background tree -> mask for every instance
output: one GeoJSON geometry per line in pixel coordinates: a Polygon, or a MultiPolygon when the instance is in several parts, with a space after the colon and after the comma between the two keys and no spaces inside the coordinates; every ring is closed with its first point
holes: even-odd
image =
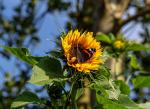
{"type": "MultiPolygon", "coordinates": [[[[149,46],[150,36],[149,28],[150,18],[150,0],[125,0],[78,0],[74,1],[68,0],[69,1],[61,0],[21,0],[20,4],[14,8],[15,14],[11,19],[7,19],[4,14],[5,10],[5,6],[3,4],[4,0],[1,0],[0,7],[0,36],[1,40],[4,44],[8,46],[23,47],[27,47],[34,50],[34,46],[39,42],[39,38],[37,34],[40,29],[40,22],[44,19],[46,15],[52,13],[56,11],[59,12],[66,12],[71,19],[66,23],[66,29],[68,30],[74,28],[78,28],[82,30],[86,30],[96,32],[94,33],[102,32],[107,34],[112,33],[117,39],[121,36],[125,39],[128,32],[133,32],[137,25],[140,25],[142,30],[137,37],[141,39],[140,43],[149,46]],[[40,3],[46,3],[45,10],[39,14],[37,10],[37,5],[40,3]],[[134,9],[134,13],[130,12],[134,9]]],[[[148,66],[150,62],[149,57],[149,52],[141,52],[133,51],[132,54],[132,58],[123,56],[119,57],[120,62],[115,60],[117,59],[111,58],[109,61],[110,65],[110,69],[114,72],[113,74],[116,79],[122,79],[125,81],[130,81],[138,75],[142,75],[141,77],[145,78],[149,78],[149,72],[150,70],[148,66]],[[133,62],[137,61],[136,64],[140,63],[142,70],[137,68],[132,64],[131,59],[133,62]],[[131,62],[131,66],[128,65],[129,61],[131,62]],[[122,76],[116,77],[119,73],[122,76]],[[114,70],[114,64],[118,64],[116,65],[114,70]],[[118,67],[122,65],[124,67],[118,67]]],[[[9,108],[11,103],[20,91],[24,89],[27,81],[28,80],[31,67],[25,64],[23,64],[19,61],[16,61],[16,65],[20,73],[12,77],[10,74],[14,72],[7,73],[7,71],[3,71],[6,78],[0,92],[0,108],[9,108]]],[[[132,87],[132,93],[135,93],[136,95],[133,99],[138,102],[144,102],[149,100],[149,88],[146,94],[141,85],[140,88],[132,87]]],[[[11,57],[6,51],[2,50],[0,52],[2,57],[4,57],[10,60],[11,57]]],[[[43,87],[39,90],[34,90],[38,92],[43,91],[43,87]]],[[[146,82],[145,87],[149,85],[144,78],[144,82],[146,82]]],[[[101,43],[105,46],[110,46],[105,43],[101,43]]],[[[48,28],[51,28],[51,25],[47,25],[48,28]]],[[[131,87],[133,85],[129,82],[131,87]]],[[[134,35],[130,37],[135,37],[134,35]]]]}
{"type": "MultiPolygon", "coordinates": [[[[16,14],[11,17],[13,18],[7,18],[6,16],[4,2],[5,1],[1,0],[0,3],[0,39],[3,44],[8,46],[21,47],[31,47],[35,45],[39,42],[39,39],[37,35],[37,31],[34,13],[35,13],[35,3],[32,1],[27,0],[25,1],[21,1],[21,3],[12,10],[12,11],[16,14]],[[22,13],[26,12],[25,13],[25,14],[22,13]],[[27,40],[29,41],[24,41],[27,40]]],[[[0,93],[0,107],[1,109],[5,108],[9,109],[11,103],[19,92],[24,88],[25,84],[29,77],[29,73],[31,68],[29,65],[22,63],[19,61],[15,60],[15,67],[16,65],[18,72],[19,70],[19,75],[13,75],[15,76],[10,75],[15,72],[12,72],[4,71],[1,69],[4,75],[3,75],[5,79],[2,87],[0,93]]],[[[2,50],[0,50],[1,56],[11,61],[12,57],[6,51],[2,50]]]]}

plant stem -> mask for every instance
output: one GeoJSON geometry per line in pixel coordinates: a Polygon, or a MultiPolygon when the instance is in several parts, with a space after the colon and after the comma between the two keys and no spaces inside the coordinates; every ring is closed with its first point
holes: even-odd
{"type": "Polygon", "coordinates": [[[75,76],[74,77],[72,83],[71,81],[72,85],[71,83],[71,88],[66,100],[66,102],[63,108],[63,109],[67,109],[67,108],[69,105],[71,109],[77,109],[76,96],[78,87],[77,82],[76,82],[78,78],[75,76]]]}
{"type": "Polygon", "coordinates": [[[75,81],[72,86],[71,93],[71,109],[77,109],[77,105],[76,101],[75,97],[76,98],[77,89],[77,85],[75,81]]]}

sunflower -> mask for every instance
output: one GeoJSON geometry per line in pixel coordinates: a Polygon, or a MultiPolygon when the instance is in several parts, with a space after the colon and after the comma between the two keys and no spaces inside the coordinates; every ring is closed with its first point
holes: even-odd
{"type": "Polygon", "coordinates": [[[118,49],[124,48],[125,43],[121,40],[116,40],[114,43],[114,47],[118,49]]]}
{"type": "Polygon", "coordinates": [[[84,72],[87,73],[93,70],[98,70],[100,64],[104,63],[103,62],[101,58],[102,54],[102,49],[100,43],[95,40],[97,39],[94,39],[93,34],[92,32],[86,32],[82,33],[77,30],[71,30],[63,37],[61,37],[61,39],[62,47],[64,52],[64,56],[65,56],[67,60],[67,64],[72,67],[76,69],[80,72],[84,72]]]}

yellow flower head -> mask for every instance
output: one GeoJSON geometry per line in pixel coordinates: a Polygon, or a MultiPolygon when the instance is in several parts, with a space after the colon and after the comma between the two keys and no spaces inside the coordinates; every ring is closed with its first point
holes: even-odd
{"type": "Polygon", "coordinates": [[[120,49],[124,47],[124,42],[120,40],[116,40],[114,43],[114,47],[120,49]]]}
{"type": "Polygon", "coordinates": [[[74,67],[76,69],[81,72],[90,72],[92,70],[98,70],[99,64],[103,64],[101,63],[103,62],[100,57],[102,56],[102,50],[99,42],[95,41],[97,40],[93,38],[93,33],[91,32],[87,32],[81,33],[77,30],[73,31],[72,30],[68,32],[68,33],[65,37],[61,37],[62,49],[63,47],[64,52],[64,56],[65,56],[67,60],[67,64],[70,66],[74,67]]]}

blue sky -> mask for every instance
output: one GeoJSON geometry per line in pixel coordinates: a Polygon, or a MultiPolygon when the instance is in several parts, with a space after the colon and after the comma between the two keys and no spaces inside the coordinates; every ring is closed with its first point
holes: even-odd
{"type": "MultiPolygon", "coordinates": [[[[55,42],[56,36],[60,35],[61,32],[65,30],[62,29],[65,28],[65,22],[69,19],[66,12],[62,12],[58,13],[56,10],[55,12],[51,14],[47,14],[44,18],[43,22],[37,25],[37,27],[40,27],[38,34],[40,38],[40,43],[35,46],[34,47],[34,51],[31,50],[31,48],[28,48],[31,53],[31,54],[41,56],[45,55],[45,53],[55,48],[55,42]]],[[[16,67],[14,63],[15,63],[15,59],[13,56],[10,61],[2,57],[0,57],[0,63],[2,70],[10,72],[14,72],[13,73],[12,75],[16,75],[18,72],[16,67]]],[[[6,7],[4,14],[7,19],[11,19],[11,17],[15,14],[12,10],[12,8],[13,8],[19,4],[21,2],[18,0],[4,0],[4,2],[3,2],[6,7]]],[[[2,85],[1,85],[4,80],[4,75],[2,71],[0,70],[0,87],[0,89],[2,85]]],[[[43,3],[42,8],[41,6],[38,14],[42,12],[45,8],[45,6],[43,3]]],[[[0,40],[1,45],[5,45],[3,44],[5,43],[0,40]]]]}

